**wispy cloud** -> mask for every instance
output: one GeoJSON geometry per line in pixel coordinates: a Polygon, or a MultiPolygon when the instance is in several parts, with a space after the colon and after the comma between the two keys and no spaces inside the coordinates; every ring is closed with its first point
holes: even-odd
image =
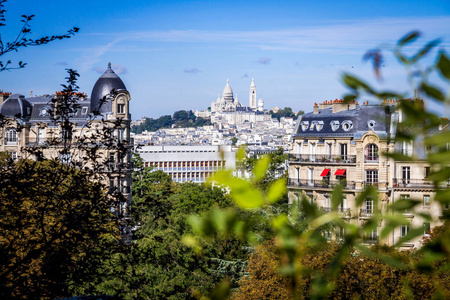
{"type": "Polygon", "coordinates": [[[194,67],[195,68],[188,68],[184,69],[184,73],[188,73],[193,74],[199,73],[202,71],[200,70],[199,69],[194,67]]]}
{"type": "Polygon", "coordinates": [[[60,66],[68,66],[68,63],[64,61],[60,62],[56,62],[55,65],[60,66]]]}
{"type": "Polygon", "coordinates": [[[249,78],[249,76],[246,72],[242,77],[243,78],[249,78]]]}
{"type": "Polygon", "coordinates": [[[298,28],[283,30],[257,31],[223,31],[189,30],[149,31],[130,32],[126,34],[121,33],[122,39],[146,42],[189,43],[202,43],[203,48],[207,42],[215,46],[219,43],[224,43],[224,47],[234,47],[238,42],[241,46],[258,48],[264,50],[270,50],[304,52],[315,52],[320,51],[324,52],[343,53],[361,53],[361,49],[368,49],[383,43],[391,42],[410,31],[418,28],[424,32],[430,33],[436,36],[450,36],[450,30],[441,24],[450,23],[450,16],[428,18],[386,18],[345,21],[330,21],[326,24],[315,26],[307,26],[298,28]]]}
{"type": "Polygon", "coordinates": [[[270,63],[272,59],[271,59],[267,57],[262,57],[260,58],[259,58],[257,62],[258,64],[262,64],[265,65],[270,64],[270,63]]]}
{"type": "MultiPolygon", "coordinates": [[[[383,44],[391,44],[406,33],[412,30],[419,29],[427,35],[423,42],[436,37],[443,37],[444,42],[443,46],[447,46],[450,39],[450,28],[441,24],[450,24],[450,15],[440,17],[425,17],[409,18],[405,17],[366,19],[346,21],[329,21],[325,24],[314,26],[306,26],[288,29],[263,31],[232,31],[196,30],[136,31],[102,34],[98,34],[98,39],[109,41],[102,45],[85,50],[87,54],[83,58],[81,70],[90,70],[107,52],[116,51],[127,53],[150,51],[166,48],[172,43],[186,43],[193,47],[197,45],[203,49],[208,48],[234,49],[253,48],[266,51],[312,53],[354,54],[359,55],[367,50],[383,44]],[[139,42],[138,45],[132,42],[139,42]]],[[[194,69],[186,69],[187,73],[197,73],[188,71],[194,69]]],[[[416,47],[423,46],[418,43],[416,47]]]]}

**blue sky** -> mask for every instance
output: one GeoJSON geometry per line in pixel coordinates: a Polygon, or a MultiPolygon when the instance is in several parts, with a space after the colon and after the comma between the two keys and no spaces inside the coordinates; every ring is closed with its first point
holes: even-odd
{"type": "Polygon", "coordinates": [[[96,80],[110,61],[132,95],[131,111],[133,120],[143,116],[156,117],[183,109],[206,109],[222,91],[228,78],[241,103],[248,105],[248,94],[251,78],[255,79],[258,98],[264,98],[266,108],[291,106],[294,110],[311,111],[313,103],[342,97],[346,90],[340,82],[341,72],[350,72],[368,80],[377,86],[412,93],[405,78],[404,68],[390,55],[385,56],[382,82],[375,82],[370,64],[361,60],[366,50],[382,45],[393,45],[398,39],[411,30],[422,30],[423,37],[415,48],[432,39],[442,38],[441,48],[450,49],[450,1],[318,1],[150,1],[86,0],[46,1],[10,0],[6,3],[7,26],[0,30],[3,40],[12,39],[20,27],[19,17],[23,14],[35,14],[32,31],[34,36],[61,33],[73,26],[81,27],[80,33],[70,39],[43,46],[28,48],[1,58],[28,62],[26,69],[0,73],[0,88],[6,91],[28,95],[48,94],[60,89],[60,84],[64,82],[65,68],[77,69],[81,76],[79,82],[80,90],[89,94],[96,80]]]}

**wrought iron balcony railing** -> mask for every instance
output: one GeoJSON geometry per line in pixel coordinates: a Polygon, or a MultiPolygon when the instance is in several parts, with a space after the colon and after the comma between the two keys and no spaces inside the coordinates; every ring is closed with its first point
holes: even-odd
{"type": "Polygon", "coordinates": [[[393,187],[396,188],[415,187],[433,187],[433,183],[424,179],[410,179],[394,178],[393,181],[393,187]]]}
{"type": "Polygon", "coordinates": [[[365,159],[364,157],[365,163],[378,163],[379,161],[379,156],[369,155],[365,155],[365,159]]]}
{"type": "Polygon", "coordinates": [[[288,185],[291,186],[307,187],[322,188],[329,188],[329,189],[333,188],[338,185],[340,185],[345,189],[355,189],[355,182],[352,181],[340,180],[331,181],[327,180],[309,180],[299,179],[289,178],[288,181],[288,185]]]}
{"type": "Polygon", "coordinates": [[[289,154],[289,162],[312,163],[321,164],[325,163],[346,164],[355,164],[356,162],[356,155],[322,155],[302,154],[289,154]]]}

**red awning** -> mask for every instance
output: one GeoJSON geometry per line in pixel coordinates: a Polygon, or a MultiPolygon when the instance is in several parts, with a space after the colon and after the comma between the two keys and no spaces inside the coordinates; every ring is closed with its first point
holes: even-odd
{"type": "Polygon", "coordinates": [[[320,175],[320,176],[324,177],[322,176],[327,176],[329,174],[330,170],[331,169],[324,169],[320,175]]]}
{"type": "Polygon", "coordinates": [[[341,176],[345,174],[346,170],[344,169],[338,169],[335,173],[336,176],[341,176]]]}

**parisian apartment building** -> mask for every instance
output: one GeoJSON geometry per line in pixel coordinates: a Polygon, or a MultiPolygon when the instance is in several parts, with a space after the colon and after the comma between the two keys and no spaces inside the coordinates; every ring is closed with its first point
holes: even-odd
{"type": "MultiPolygon", "coordinates": [[[[386,238],[380,241],[380,233],[384,225],[383,219],[377,228],[365,236],[363,242],[369,244],[378,243],[392,246],[412,228],[423,227],[423,235],[428,236],[431,227],[442,224],[439,217],[443,215],[443,208],[434,199],[434,187],[432,182],[426,179],[431,167],[425,161],[427,152],[424,145],[419,141],[409,143],[396,141],[397,126],[402,120],[402,112],[397,107],[398,101],[388,100],[379,105],[369,105],[367,101],[361,105],[356,102],[349,103],[337,99],[332,101],[325,101],[321,104],[314,104],[313,111],[303,115],[298,120],[292,136],[293,145],[289,157],[289,177],[288,182],[289,198],[291,202],[305,197],[325,212],[331,211],[331,193],[337,184],[342,185],[344,197],[337,211],[347,222],[362,225],[377,212],[384,214],[392,214],[387,206],[401,199],[418,199],[422,203],[413,210],[406,210],[402,213],[410,221],[410,225],[403,225],[397,228],[386,238]],[[369,198],[365,199],[362,206],[356,206],[356,199],[368,185],[377,189],[379,197],[378,204],[369,198]],[[417,161],[398,161],[381,154],[397,152],[420,159],[417,161]],[[420,213],[430,213],[433,217],[431,221],[421,218],[420,213]]],[[[343,229],[336,228],[324,234],[330,239],[337,239],[344,234],[343,229]]],[[[421,238],[417,238],[401,245],[403,249],[419,248],[421,238]]],[[[441,126],[440,130],[449,130],[448,123],[441,126]]]]}

